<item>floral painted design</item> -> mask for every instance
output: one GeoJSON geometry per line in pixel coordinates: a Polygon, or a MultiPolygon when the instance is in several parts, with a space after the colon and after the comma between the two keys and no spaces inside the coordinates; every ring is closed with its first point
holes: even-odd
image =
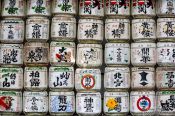
{"type": "Polygon", "coordinates": [[[106,106],[108,107],[108,111],[114,110],[118,107],[118,103],[116,99],[112,98],[111,98],[107,100],[106,106]]]}

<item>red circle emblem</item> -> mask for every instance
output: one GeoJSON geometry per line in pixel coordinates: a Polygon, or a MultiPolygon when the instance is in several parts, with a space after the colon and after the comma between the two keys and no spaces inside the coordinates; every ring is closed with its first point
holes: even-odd
{"type": "Polygon", "coordinates": [[[137,101],[137,108],[141,111],[148,111],[149,110],[151,106],[151,102],[149,98],[145,96],[140,97],[137,101]]]}
{"type": "Polygon", "coordinates": [[[88,89],[90,89],[94,87],[95,83],[95,79],[93,75],[87,74],[83,76],[81,80],[81,85],[82,83],[83,88],[88,89]]]}

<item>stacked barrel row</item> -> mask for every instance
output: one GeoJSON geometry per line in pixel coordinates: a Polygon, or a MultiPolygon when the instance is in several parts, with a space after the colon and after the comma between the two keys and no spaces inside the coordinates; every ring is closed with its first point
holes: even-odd
{"type": "Polygon", "coordinates": [[[130,0],[106,0],[106,3],[102,0],[79,0],[79,14],[80,18],[78,22],[78,31],[76,31],[76,18],[78,1],[68,0],[52,0],[52,12],[53,16],[51,22],[51,2],[48,0],[28,0],[26,5],[24,0],[18,0],[14,1],[8,0],[3,0],[2,5],[1,37],[0,52],[0,91],[0,114],[11,114],[23,112],[26,114],[31,114],[35,115],[39,114],[46,115],[48,112],[52,115],[73,115],[75,111],[80,115],[102,115],[102,105],[103,107],[103,112],[108,115],[126,115],[130,112],[134,115],[153,115],[157,112],[162,115],[173,114],[175,110],[174,106],[175,82],[174,84],[175,63],[174,59],[175,55],[175,45],[174,41],[175,37],[174,30],[175,18],[158,18],[157,23],[157,30],[155,20],[156,12],[159,17],[175,17],[175,13],[174,8],[175,0],[166,1],[160,0],[155,3],[155,0],[132,0],[132,4],[130,0]],[[104,36],[103,32],[105,32],[105,39],[109,42],[105,44],[104,61],[107,66],[104,73],[104,84],[105,92],[103,97],[102,90],[102,86],[103,74],[101,76],[103,60],[103,40],[104,36]],[[131,24],[132,27],[130,30],[130,8],[134,18],[131,24]],[[74,73],[75,58],[78,67],[74,73]],[[25,9],[27,9],[26,17],[27,15],[26,24],[24,24],[25,16],[25,9]],[[105,26],[103,26],[104,12],[106,16],[105,26]],[[131,42],[130,35],[134,41],[130,47],[129,43],[131,42]],[[77,53],[75,42],[78,37],[77,53]],[[155,91],[155,84],[158,90],[156,98],[155,91]],[[130,96],[128,92],[131,86],[132,90],[130,96]],[[160,67],[155,70],[156,62],[160,67]],[[75,98],[74,85],[77,93],[75,98]],[[22,102],[22,91],[24,87],[23,98],[22,102]],[[134,65],[130,71],[131,64],[134,65]],[[157,39],[159,41],[156,48],[157,39]],[[157,3],[157,12],[155,10],[157,3]],[[130,65],[130,56],[131,54],[131,63],[130,65]],[[132,34],[129,33],[132,29],[132,34]],[[104,11],[104,5],[106,8],[104,11]]]}
{"type": "Polygon", "coordinates": [[[0,102],[1,100],[0,106],[0,110],[1,114],[5,112],[10,113],[18,113],[22,112],[22,93],[21,91],[23,87],[23,67],[22,69],[23,63],[23,45],[25,29],[24,27],[25,23],[23,19],[24,13],[24,5],[20,5],[18,3],[25,4],[25,2],[21,0],[22,1],[19,0],[15,2],[19,5],[12,7],[14,8],[9,7],[9,1],[3,1],[2,4],[2,14],[0,40],[1,41],[0,48],[0,91],[0,102]],[[19,17],[17,16],[17,12],[19,13],[19,17]]]}
{"type": "Polygon", "coordinates": [[[175,69],[175,35],[174,26],[175,22],[174,13],[174,5],[175,1],[162,1],[162,0],[158,2],[157,7],[160,9],[157,9],[157,13],[158,17],[157,22],[157,38],[159,42],[157,42],[157,62],[158,66],[156,70],[156,83],[157,91],[156,95],[157,103],[157,108],[156,108],[160,115],[174,115],[175,109],[175,107],[174,107],[171,105],[175,103],[175,85],[174,81],[175,69]],[[165,7],[166,5],[166,9],[165,7]]]}
{"type": "Polygon", "coordinates": [[[130,79],[130,28],[130,19],[129,21],[130,15],[130,1],[125,0],[123,4],[121,1],[113,1],[107,0],[106,3],[106,11],[105,16],[106,14],[105,27],[105,39],[107,43],[105,44],[104,59],[106,66],[104,73],[104,87],[105,91],[104,93],[103,110],[106,115],[127,115],[129,112],[129,99],[130,79]],[[117,4],[120,5],[118,8],[116,6],[117,4]]]}

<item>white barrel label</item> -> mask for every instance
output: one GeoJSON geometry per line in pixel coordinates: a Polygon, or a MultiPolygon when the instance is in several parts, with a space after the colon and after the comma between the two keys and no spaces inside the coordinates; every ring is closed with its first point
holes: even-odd
{"type": "Polygon", "coordinates": [[[2,16],[24,16],[25,8],[25,1],[23,0],[3,0],[2,5],[2,16]]]}
{"type": "Polygon", "coordinates": [[[129,44],[113,44],[107,43],[105,46],[105,63],[108,65],[129,65],[130,63],[130,48],[129,44]]]}
{"type": "Polygon", "coordinates": [[[130,109],[132,113],[141,113],[139,114],[146,113],[152,113],[154,114],[156,109],[154,108],[156,108],[155,104],[156,106],[155,102],[156,104],[155,99],[156,101],[155,96],[155,92],[154,95],[152,91],[150,94],[149,90],[148,92],[134,92],[136,93],[132,92],[134,93],[131,92],[130,99],[131,100],[130,103],[130,109]]]}
{"type": "Polygon", "coordinates": [[[27,15],[42,15],[49,16],[50,14],[50,2],[51,4],[50,0],[30,0],[28,1],[27,2],[27,15]]]}
{"type": "Polygon", "coordinates": [[[78,44],[77,49],[77,65],[81,67],[97,67],[102,65],[102,46],[99,44],[78,44]]]}
{"type": "Polygon", "coordinates": [[[129,20],[125,19],[106,19],[105,26],[105,38],[108,40],[129,40],[130,38],[130,24],[129,20]]]}
{"type": "Polygon", "coordinates": [[[161,65],[167,66],[172,65],[170,66],[175,65],[175,44],[173,43],[157,43],[157,62],[160,66],[161,65]]]}
{"type": "Polygon", "coordinates": [[[18,65],[22,65],[23,63],[23,45],[21,44],[1,44],[0,49],[0,64],[13,65],[13,64],[18,65]]]}
{"type": "Polygon", "coordinates": [[[118,89],[129,89],[130,87],[130,73],[129,68],[119,67],[121,68],[115,68],[107,67],[106,69],[105,67],[104,81],[104,85],[105,89],[113,89],[111,90],[118,89]]]}
{"type": "Polygon", "coordinates": [[[113,16],[120,15],[118,16],[122,15],[120,16],[126,16],[124,15],[129,16],[130,14],[130,0],[106,0],[106,5],[105,14],[109,15],[107,16],[111,16],[111,15],[113,16]]]}
{"type": "Polygon", "coordinates": [[[103,24],[102,20],[88,19],[81,19],[79,20],[78,29],[78,40],[103,40],[103,24]]]}
{"type": "Polygon", "coordinates": [[[129,103],[128,105],[129,101],[129,94],[126,92],[105,92],[104,95],[104,112],[109,114],[110,112],[110,114],[114,113],[118,114],[116,113],[125,113],[129,112],[129,103]]]}
{"type": "Polygon", "coordinates": [[[6,41],[10,43],[13,42],[17,42],[15,41],[19,42],[23,42],[24,36],[24,22],[23,20],[15,19],[4,19],[6,20],[2,20],[1,23],[1,29],[2,27],[1,32],[1,39],[2,41],[6,41]]]}
{"type": "Polygon", "coordinates": [[[24,88],[29,89],[27,90],[37,89],[42,90],[47,88],[47,76],[48,78],[47,73],[47,67],[25,67],[24,80],[24,88]]]}
{"type": "Polygon", "coordinates": [[[101,112],[101,97],[100,93],[79,93],[78,95],[77,93],[76,100],[76,112],[79,114],[87,114],[85,115],[90,114],[100,114],[101,112]]]}
{"type": "Polygon", "coordinates": [[[175,69],[173,68],[163,68],[159,67],[161,68],[157,68],[156,75],[156,85],[158,89],[175,89],[175,70],[174,72],[175,69]]]}
{"type": "Polygon", "coordinates": [[[72,39],[76,38],[76,19],[73,17],[69,16],[65,17],[67,16],[55,16],[57,17],[53,17],[51,27],[51,37],[54,38],[63,38],[61,39],[65,38],[68,39],[72,39]]]}
{"type": "Polygon", "coordinates": [[[50,49],[50,60],[51,64],[56,65],[69,65],[69,66],[74,64],[75,62],[75,43],[71,42],[51,42],[50,49]]]}
{"type": "Polygon", "coordinates": [[[100,16],[104,16],[104,0],[80,0],[79,5],[79,15],[84,15],[87,16],[85,15],[100,16]]]}
{"type": "Polygon", "coordinates": [[[166,38],[170,38],[174,39],[175,35],[175,18],[159,18],[157,21],[157,37],[159,38],[163,38],[161,39],[166,38]]]}
{"type": "Polygon", "coordinates": [[[76,90],[100,90],[101,88],[101,73],[99,69],[78,69],[76,70],[75,79],[75,86],[76,90]]]}
{"type": "Polygon", "coordinates": [[[132,68],[132,77],[131,88],[134,89],[139,89],[144,88],[142,89],[150,88],[148,89],[153,88],[154,90],[155,84],[155,73],[153,68],[151,72],[148,67],[147,69],[146,67],[144,68],[132,68]]]}
{"type": "Polygon", "coordinates": [[[45,92],[24,92],[23,97],[23,102],[24,112],[26,113],[41,112],[39,113],[43,112],[47,112],[48,110],[48,100],[47,93],[45,92]]]}
{"type": "Polygon", "coordinates": [[[155,0],[132,0],[132,15],[139,15],[137,16],[142,15],[155,15],[155,0]]]}
{"type": "Polygon", "coordinates": [[[157,10],[156,8],[158,17],[160,15],[161,16],[165,16],[169,17],[170,16],[174,16],[175,14],[175,0],[158,0],[156,4],[157,4],[157,10]]]}
{"type": "Polygon", "coordinates": [[[154,20],[150,19],[136,19],[132,21],[132,36],[133,40],[145,40],[143,39],[155,40],[156,38],[156,24],[154,20]]]}
{"type": "Polygon", "coordinates": [[[14,113],[12,112],[20,113],[22,110],[22,94],[20,92],[6,91],[1,91],[0,94],[0,111],[3,112],[14,113]]]}
{"type": "Polygon", "coordinates": [[[73,89],[74,87],[74,68],[72,67],[50,67],[49,72],[49,87],[52,89],[73,89]]]}
{"type": "Polygon", "coordinates": [[[156,64],[156,44],[152,43],[135,43],[131,44],[131,60],[132,64],[136,66],[136,65],[139,66],[137,65],[151,66],[156,64]]]}
{"type": "Polygon", "coordinates": [[[76,14],[77,10],[77,1],[75,0],[53,0],[53,4],[52,5],[53,9],[52,12],[56,14],[58,13],[59,15],[59,13],[66,14],[76,14]]]}
{"type": "Polygon", "coordinates": [[[158,110],[159,114],[166,113],[163,115],[170,114],[174,115],[175,109],[175,105],[174,107],[175,101],[175,92],[173,91],[159,91],[161,92],[157,92],[157,112],[158,110]]]}
{"type": "Polygon", "coordinates": [[[2,68],[1,66],[0,71],[0,89],[22,89],[23,87],[23,69],[21,68],[8,68],[10,67],[6,68],[2,68]]]}
{"type": "Polygon", "coordinates": [[[55,92],[56,93],[52,92],[55,94],[51,95],[53,94],[50,94],[49,102],[50,100],[49,106],[50,104],[49,108],[50,106],[50,112],[53,113],[74,113],[75,109],[75,98],[73,92],[62,92],[58,94],[55,92]],[[73,95],[70,95],[71,94],[73,95]]]}
{"type": "Polygon", "coordinates": [[[33,63],[48,63],[48,57],[49,49],[49,45],[46,43],[26,43],[25,46],[24,51],[25,49],[25,53],[24,57],[25,57],[24,59],[25,63],[30,63],[28,64],[33,63]]]}
{"type": "Polygon", "coordinates": [[[43,40],[47,40],[49,37],[49,20],[47,19],[42,18],[41,16],[41,18],[33,17],[35,18],[27,19],[26,24],[26,39],[28,40],[32,40],[41,39],[41,41],[43,40]]]}

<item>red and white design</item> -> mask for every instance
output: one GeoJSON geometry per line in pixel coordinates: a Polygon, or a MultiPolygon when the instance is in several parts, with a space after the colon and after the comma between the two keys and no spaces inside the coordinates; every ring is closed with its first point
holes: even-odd
{"type": "Polygon", "coordinates": [[[137,106],[140,111],[148,111],[149,110],[151,106],[151,102],[149,98],[145,96],[144,96],[140,98],[139,98],[137,102],[137,106]]]}
{"type": "Polygon", "coordinates": [[[90,89],[94,87],[95,83],[95,79],[94,79],[93,75],[87,74],[88,75],[84,75],[81,81],[82,86],[86,89],[90,89]]]}

